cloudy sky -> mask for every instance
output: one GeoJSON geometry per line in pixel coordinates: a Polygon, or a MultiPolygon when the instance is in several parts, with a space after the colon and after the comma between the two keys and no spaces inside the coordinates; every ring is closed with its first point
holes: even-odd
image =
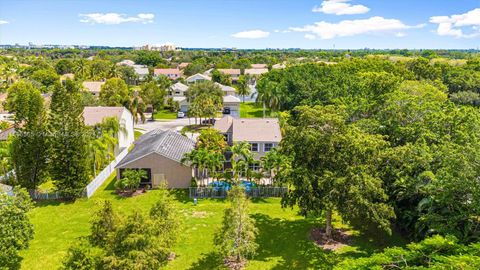
{"type": "Polygon", "coordinates": [[[414,48],[478,48],[480,44],[480,0],[257,0],[68,0],[0,0],[0,44],[28,43],[45,44],[70,44],[128,46],[171,43],[184,47],[288,48],[414,48]]]}

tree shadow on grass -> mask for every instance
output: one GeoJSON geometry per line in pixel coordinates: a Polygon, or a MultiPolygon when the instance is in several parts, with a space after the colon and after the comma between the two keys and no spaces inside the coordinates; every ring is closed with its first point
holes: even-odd
{"type": "Polygon", "coordinates": [[[202,257],[189,268],[187,269],[190,270],[206,270],[204,269],[214,270],[227,269],[224,265],[223,260],[218,252],[211,252],[207,254],[202,254],[202,257]]]}
{"type": "Polygon", "coordinates": [[[306,269],[310,268],[317,269],[331,269],[338,261],[338,256],[331,252],[323,250],[315,245],[309,238],[309,233],[310,229],[318,225],[318,221],[310,219],[288,220],[273,218],[263,214],[256,214],[251,216],[256,220],[256,226],[259,231],[257,238],[258,247],[257,254],[254,259],[261,261],[268,261],[274,257],[281,257],[279,263],[271,269],[306,269]]]}

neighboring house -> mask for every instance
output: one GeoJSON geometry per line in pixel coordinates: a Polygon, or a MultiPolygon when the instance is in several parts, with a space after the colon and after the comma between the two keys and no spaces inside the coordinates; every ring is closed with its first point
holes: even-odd
{"type": "Polygon", "coordinates": [[[84,81],[82,84],[84,89],[92,94],[93,96],[98,97],[100,93],[102,85],[106,83],[105,82],[99,81],[84,81]]]}
{"type": "Polygon", "coordinates": [[[123,60],[120,62],[116,64],[118,65],[129,66],[133,68],[135,73],[136,73],[140,81],[142,81],[149,75],[149,71],[147,66],[143,65],[139,65],[135,64],[135,62],[131,60],[123,60]]]}
{"type": "Polygon", "coordinates": [[[223,74],[225,74],[230,76],[232,80],[232,82],[237,82],[241,74],[241,70],[239,69],[217,69],[223,74]]]}
{"type": "Polygon", "coordinates": [[[0,132],[0,141],[6,141],[10,135],[14,135],[15,133],[15,128],[12,126],[8,127],[10,128],[5,129],[0,132]]]}
{"type": "Polygon", "coordinates": [[[235,117],[240,117],[240,106],[241,100],[237,97],[232,95],[228,95],[223,97],[223,106],[224,110],[227,109],[231,110],[230,111],[230,116],[235,117]]]}
{"type": "Polygon", "coordinates": [[[65,84],[67,79],[74,80],[75,76],[73,73],[66,73],[68,74],[64,74],[60,76],[60,82],[63,84],[65,84]]]}
{"type": "Polygon", "coordinates": [[[14,115],[6,110],[4,108],[4,104],[8,96],[8,93],[0,93],[0,121],[12,121],[14,115]]]}
{"type": "Polygon", "coordinates": [[[186,62],[182,62],[184,63],[180,63],[178,66],[178,70],[179,68],[180,70],[184,69],[190,65],[192,63],[186,62]]]}
{"type": "Polygon", "coordinates": [[[252,64],[251,67],[253,69],[268,69],[268,65],[266,64],[252,64]]]}
{"type": "Polygon", "coordinates": [[[169,94],[168,92],[169,97],[182,97],[186,95],[187,94],[185,94],[188,89],[188,86],[182,83],[178,82],[174,84],[169,88],[169,94]]]}
{"type": "Polygon", "coordinates": [[[284,63],[280,63],[282,64],[276,64],[272,66],[272,69],[284,69],[286,68],[286,64],[284,63]]]}
{"type": "Polygon", "coordinates": [[[168,183],[168,188],[189,188],[193,175],[193,171],[190,166],[182,164],[182,160],[185,154],[191,152],[195,146],[196,142],[176,132],[168,130],[154,130],[142,136],[135,142],[135,146],[119,163],[116,167],[118,171],[116,177],[120,179],[125,169],[132,169],[145,170],[148,176],[142,180],[142,185],[148,185],[152,187],[157,187],[163,182],[168,183]]]}
{"type": "Polygon", "coordinates": [[[252,152],[256,160],[258,160],[268,152],[279,144],[282,139],[280,127],[278,119],[272,118],[265,118],[261,119],[257,118],[234,118],[230,116],[227,116],[215,122],[214,128],[224,135],[226,140],[229,145],[240,142],[246,142],[250,143],[252,152]]]}
{"type": "Polygon", "coordinates": [[[269,72],[270,71],[266,68],[262,69],[258,68],[256,69],[246,69],[245,72],[246,75],[255,76],[259,76],[261,75],[269,72]]]}
{"type": "Polygon", "coordinates": [[[83,112],[83,116],[85,125],[89,126],[93,126],[102,122],[106,118],[111,117],[115,117],[118,121],[120,125],[120,131],[118,135],[118,149],[115,150],[117,155],[122,149],[130,147],[134,140],[134,122],[133,117],[130,111],[123,107],[98,107],[85,107],[83,112]]]}
{"type": "Polygon", "coordinates": [[[215,85],[219,86],[222,90],[225,96],[230,95],[234,96],[236,93],[236,89],[230,86],[226,86],[219,83],[215,82],[215,85]]]}
{"type": "Polygon", "coordinates": [[[178,69],[154,69],[154,77],[165,76],[170,79],[173,80],[179,79],[182,75],[182,72],[178,69]]]}
{"type": "Polygon", "coordinates": [[[198,73],[196,74],[191,76],[186,79],[186,82],[190,84],[192,84],[201,81],[210,81],[212,80],[211,77],[208,76],[203,74],[198,73]]]}

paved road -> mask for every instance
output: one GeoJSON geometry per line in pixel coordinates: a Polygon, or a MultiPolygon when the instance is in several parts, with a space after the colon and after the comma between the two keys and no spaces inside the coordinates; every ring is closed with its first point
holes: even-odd
{"type": "Polygon", "coordinates": [[[193,118],[182,118],[178,119],[169,120],[153,121],[148,121],[142,124],[143,123],[136,124],[135,127],[136,128],[143,130],[146,132],[157,129],[172,130],[180,131],[183,127],[195,123],[195,119],[193,118]]]}

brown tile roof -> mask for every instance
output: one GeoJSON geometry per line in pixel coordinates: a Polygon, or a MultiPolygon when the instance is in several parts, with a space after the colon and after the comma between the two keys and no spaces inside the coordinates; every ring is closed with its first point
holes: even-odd
{"type": "Polygon", "coordinates": [[[110,117],[115,117],[120,120],[122,114],[125,109],[124,107],[85,107],[83,113],[84,121],[85,125],[92,126],[101,123],[105,118],[110,117]]]}
{"type": "Polygon", "coordinates": [[[178,66],[179,69],[181,69],[185,68],[191,64],[187,62],[182,62],[184,63],[180,63],[178,66]]]}
{"type": "Polygon", "coordinates": [[[83,87],[88,91],[94,93],[99,93],[101,89],[101,87],[105,82],[90,81],[86,81],[82,83],[83,87]]]}
{"type": "Polygon", "coordinates": [[[221,133],[225,133],[229,131],[231,129],[233,121],[233,117],[229,116],[226,116],[222,118],[216,121],[215,120],[214,128],[221,132],[221,133]]]}
{"type": "Polygon", "coordinates": [[[251,67],[253,69],[263,69],[268,67],[267,64],[252,64],[251,67]]]}
{"type": "Polygon", "coordinates": [[[167,75],[174,74],[181,75],[181,71],[178,69],[155,69],[154,72],[155,75],[167,75]]]}
{"type": "Polygon", "coordinates": [[[231,75],[240,75],[241,73],[240,69],[218,69],[221,73],[231,75]]]}

